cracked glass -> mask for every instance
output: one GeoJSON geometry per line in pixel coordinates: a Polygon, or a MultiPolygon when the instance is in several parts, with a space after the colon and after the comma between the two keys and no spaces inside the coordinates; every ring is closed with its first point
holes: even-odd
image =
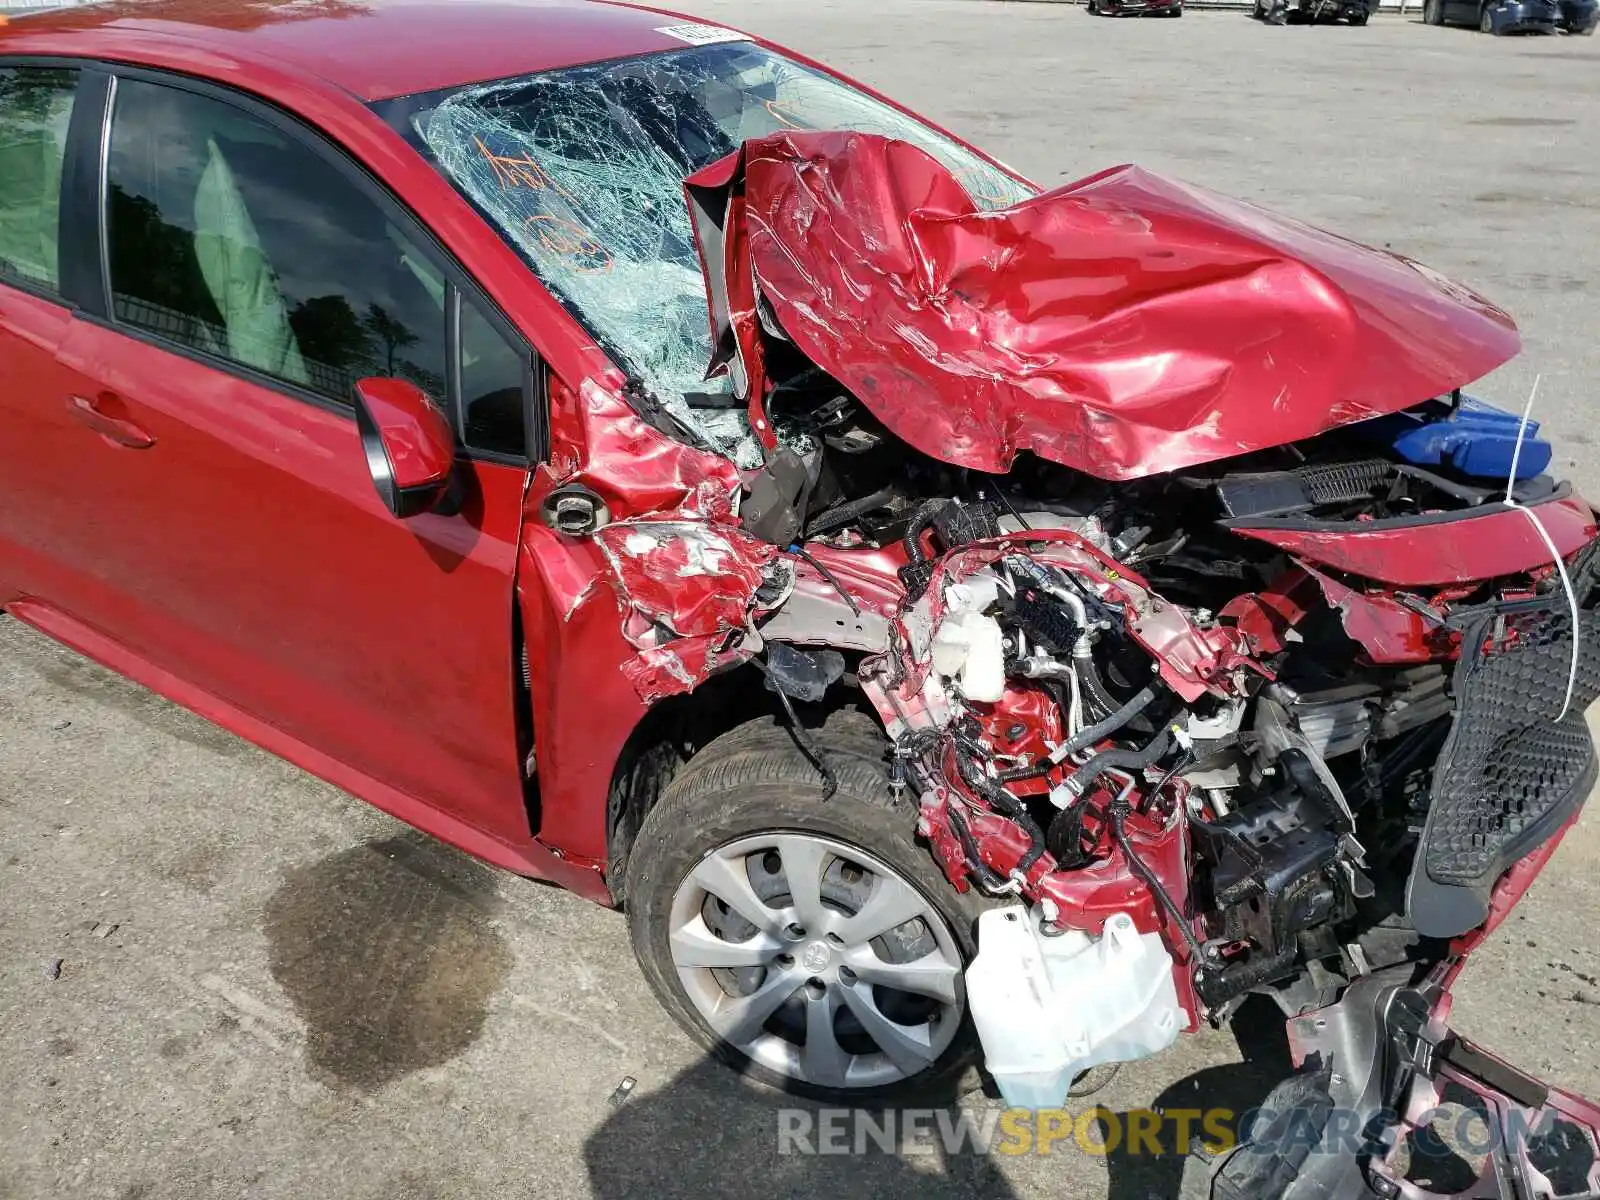
{"type": "Polygon", "coordinates": [[[747,467],[761,461],[742,408],[689,407],[685,394],[727,388],[726,380],[704,381],[712,352],[704,284],[683,191],[683,178],[736,150],[743,141],[788,129],[848,129],[897,138],[919,146],[948,166],[982,207],[999,208],[1032,195],[1026,185],[935,130],[828,75],[749,42],[731,42],[553,71],[464,88],[411,115],[412,128],[443,174],[482,210],[557,297],[657,403],[704,443],[747,467]]]}

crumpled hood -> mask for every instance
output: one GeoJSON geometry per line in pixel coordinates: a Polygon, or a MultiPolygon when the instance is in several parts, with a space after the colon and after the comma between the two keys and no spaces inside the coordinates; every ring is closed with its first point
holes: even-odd
{"type": "Polygon", "coordinates": [[[1130,479],[1298,440],[1333,427],[1406,408],[1475,380],[1513,356],[1521,345],[1512,319],[1488,301],[1408,259],[1357,244],[1229,198],[1129,166],[1118,167],[1002,210],[981,211],[945,166],[913,146],[866,133],[793,133],[756,139],[686,181],[707,281],[717,361],[731,372],[740,396],[763,388],[757,292],[785,335],[910,446],[954,465],[1001,473],[1023,449],[1105,479],[1130,479]]]}

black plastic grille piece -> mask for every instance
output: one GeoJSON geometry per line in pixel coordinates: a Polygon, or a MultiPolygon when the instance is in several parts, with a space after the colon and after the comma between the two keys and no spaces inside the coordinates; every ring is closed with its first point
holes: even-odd
{"type": "Polygon", "coordinates": [[[1366,460],[1302,468],[1299,473],[1309,497],[1315,505],[1347,503],[1371,497],[1388,481],[1392,469],[1390,464],[1382,460],[1366,460]]]}
{"type": "Polygon", "coordinates": [[[1299,467],[1289,471],[1233,474],[1225,477],[1216,484],[1223,505],[1231,517],[1252,517],[1299,513],[1319,506],[1345,504],[1372,498],[1382,490],[1392,477],[1393,465],[1383,460],[1374,459],[1299,467]]]}
{"type": "MultiPolygon", "coordinates": [[[[1463,650],[1452,684],[1457,714],[1435,769],[1429,812],[1417,865],[1428,877],[1413,876],[1413,910],[1420,884],[1469,889],[1482,901],[1505,868],[1551,834],[1584,799],[1595,775],[1594,748],[1582,713],[1600,693],[1600,613],[1581,611],[1579,668],[1570,710],[1557,721],[1566,693],[1572,654],[1572,620],[1564,606],[1485,614],[1463,631],[1463,650]]],[[[1459,910],[1462,929],[1422,929],[1433,936],[1452,936],[1473,927],[1476,903],[1459,910]]]]}

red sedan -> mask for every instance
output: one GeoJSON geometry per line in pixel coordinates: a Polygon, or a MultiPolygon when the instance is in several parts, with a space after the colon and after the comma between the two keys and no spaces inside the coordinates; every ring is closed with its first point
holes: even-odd
{"type": "MultiPolygon", "coordinates": [[[[1582,710],[1600,691],[1595,511],[1555,480],[1536,424],[1461,395],[1520,346],[1508,315],[1425,267],[1130,167],[1043,193],[988,157],[822,66],[726,28],[620,4],[122,1],[13,20],[0,31],[0,603],[14,616],[417,826],[504,868],[626,907],[639,960],[662,1002],[715,1054],[761,1080],[814,1096],[861,1098],[947,1084],[981,1053],[1013,1102],[1057,1105],[1085,1067],[1150,1054],[1256,992],[1318,1019],[1292,1026],[1306,1065],[1284,1096],[1415,1128],[1431,1089],[1459,1082],[1493,1106],[1595,1125],[1595,1111],[1493,1063],[1443,1026],[1460,958],[1503,918],[1583,806],[1596,766],[1582,710]],[[1327,1053],[1365,1055],[1355,1070],[1316,1073],[1327,1053]]],[[[1397,1164],[1368,1144],[1274,1176],[1278,1196],[1385,1192],[1397,1164]]],[[[1261,1164],[1213,1163],[1221,1196],[1261,1164]]],[[[1484,1170],[1536,1170],[1510,1141],[1484,1170]]]]}

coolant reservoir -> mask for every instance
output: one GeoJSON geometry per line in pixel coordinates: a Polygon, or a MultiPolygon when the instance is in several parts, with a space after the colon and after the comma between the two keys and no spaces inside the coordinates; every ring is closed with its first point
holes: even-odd
{"type": "Polygon", "coordinates": [[[968,1003],[984,1049],[986,1064],[1008,1105],[1036,1109],[1064,1106],[1073,1078],[1091,1066],[1143,1058],[1171,1045],[1184,1023],[1173,980],[1173,961],[1157,933],[1139,934],[1125,912],[1108,918],[1099,939],[1073,929],[1051,937],[1040,932],[1039,918],[1020,905],[984,912],[978,922],[979,952],[965,975],[968,1003]]]}

